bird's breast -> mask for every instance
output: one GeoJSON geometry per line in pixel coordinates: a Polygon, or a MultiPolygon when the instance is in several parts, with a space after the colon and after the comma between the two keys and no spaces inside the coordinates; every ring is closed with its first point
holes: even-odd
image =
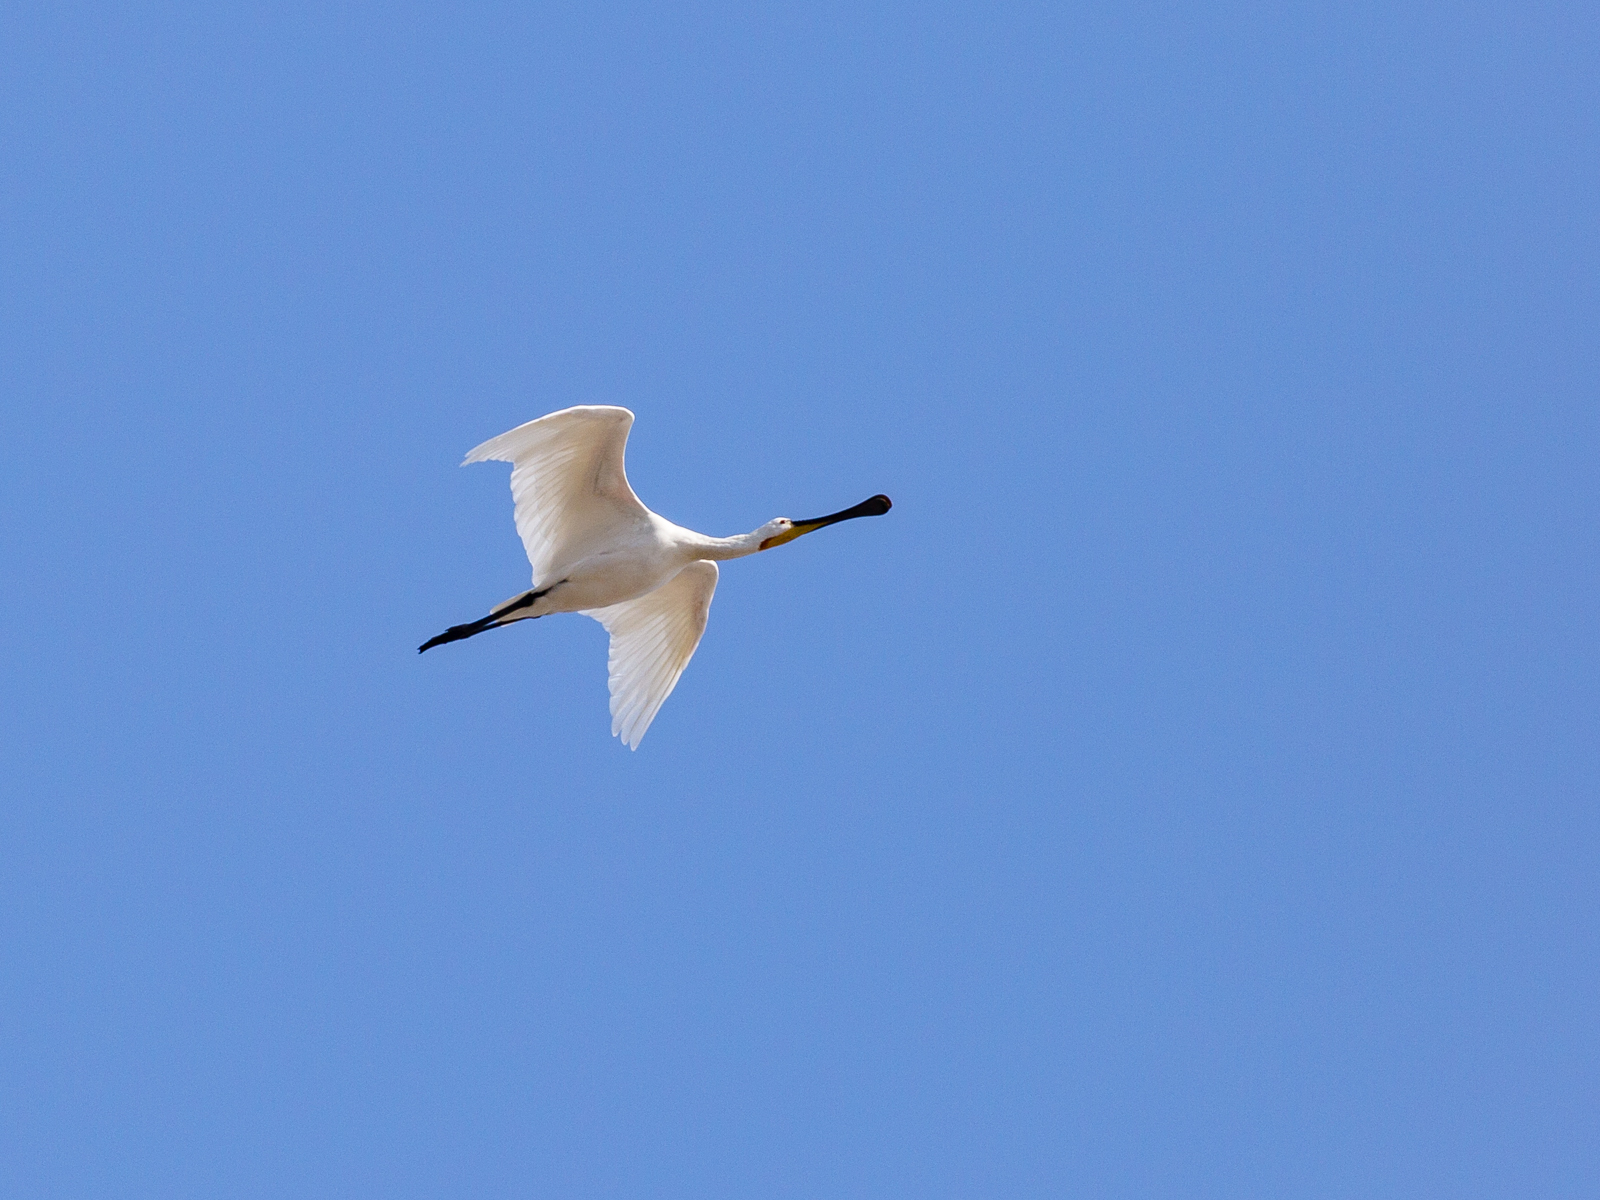
{"type": "Polygon", "coordinates": [[[572,565],[561,576],[564,581],[550,595],[551,611],[577,611],[604,607],[630,600],[654,590],[675,575],[682,564],[661,549],[647,546],[607,549],[593,554],[572,565]]]}

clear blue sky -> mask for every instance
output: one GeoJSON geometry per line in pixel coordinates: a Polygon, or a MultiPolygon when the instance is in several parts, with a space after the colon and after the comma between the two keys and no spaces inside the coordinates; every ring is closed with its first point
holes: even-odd
{"type": "Polygon", "coordinates": [[[1600,17],[1572,4],[12,5],[1,44],[0,611],[0,1192],[13,1197],[1588,1197],[1600,1194],[1600,848],[1596,594],[1600,523],[1600,17]],[[421,640],[528,585],[502,466],[455,466],[480,439],[575,402],[632,407],[631,480],[648,505],[715,535],[891,494],[895,510],[726,567],[703,646],[637,754],[609,738],[602,629],[573,616],[416,655],[421,640]]]}

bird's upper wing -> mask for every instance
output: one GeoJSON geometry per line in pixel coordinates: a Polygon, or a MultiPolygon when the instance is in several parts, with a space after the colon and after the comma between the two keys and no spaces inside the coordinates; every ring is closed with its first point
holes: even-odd
{"type": "Polygon", "coordinates": [[[670,695],[702,638],[719,572],[714,561],[700,560],[692,563],[659,588],[635,599],[584,613],[600,622],[610,634],[609,667],[610,708],[613,718],[613,736],[620,735],[624,744],[635,750],[666,698],[670,695]]]}
{"type": "Polygon", "coordinates": [[[511,462],[516,525],[533,568],[534,586],[544,585],[553,570],[611,542],[650,515],[629,486],[624,470],[624,448],[635,415],[625,408],[608,406],[577,406],[546,415],[486,441],[469,452],[463,464],[491,460],[511,462]]]}

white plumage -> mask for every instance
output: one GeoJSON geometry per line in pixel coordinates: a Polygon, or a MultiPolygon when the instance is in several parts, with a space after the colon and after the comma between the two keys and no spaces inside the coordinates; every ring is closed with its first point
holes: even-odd
{"type": "Polygon", "coordinates": [[[516,525],[532,566],[533,588],[506,601],[480,620],[453,627],[422,645],[421,651],[520,620],[575,611],[599,621],[610,634],[609,677],[613,734],[635,749],[676,684],[703,636],[718,577],[717,561],[750,555],[839,521],[887,512],[891,502],[882,494],[841,512],[801,522],[779,517],[748,534],[716,539],[678,526],[647,509],[630,488],[623,455],[634,414],[617,406],[578,406],[544,416],[482,443],[467,455],[464,464],[492,460],[510,462],[516,525]]]}
{"type": "Polygon", "coordinates": [[[612,734],[634,749],[676,684],[703,636],[720,571],[715,562],[697,559],[660,587],[637,598],[604,608],[587,610],[585,614],[599,621],[611,636],[608,660],[612,734]]]}

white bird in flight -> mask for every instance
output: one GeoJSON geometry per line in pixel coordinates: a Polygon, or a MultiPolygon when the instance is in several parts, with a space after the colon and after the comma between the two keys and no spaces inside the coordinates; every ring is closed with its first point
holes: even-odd
{"type": "Polygon", "coordinates": [[[468,453],[462,465],[484,461],[510,461],[516,525],[531,563],[533,588],[514,596],[477,621],[452,627],[418,647],[420,652],[520,620],[574,611],[598,620],[610,635],[609,681],[612,734],[635,750],[701,641],[719,574],[716,561],[746,556],[781,545],[824,526],[859,517],[883,515],[892,503],[881,494],[839,512],[805,521],[778,517],[747,534],[718,539],[681,527],[648,510],[632,491],[624,471],[624,449],[635,415],[621,406],[576,406],[540,417],[483,443],[468,453]]]}

